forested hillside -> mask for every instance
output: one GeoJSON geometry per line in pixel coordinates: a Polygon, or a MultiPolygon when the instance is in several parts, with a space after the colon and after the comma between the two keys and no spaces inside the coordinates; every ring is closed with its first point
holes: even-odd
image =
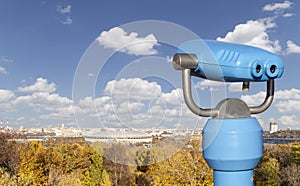
{"type": "MultiPolygon", "coordinates": [[[[109,145],[100,143],[89,144],[80,138],[72,139],[50,140],[46,142],[32,142],[20,144],[9,140],[10,136],[4,134],[0,134],[0,185],[10,186],[21,185],[44,185],[55,186],[59,185],[66,186],[72,185],[76,186],[83,185],[103,185],[107,186],[112,185],[206,185],[213,185],[213,172],[207,165],[202,157],[201,150],[201,141],[191,141],[187,144],[171,157],[164,157],[163,160],[156,158],[165,154],[166,150],[170,149],[177,144],[172,144],[172,140],[166,145],[162,147],[141,148],[134,155],[132,160],[133,151],[127,145],[119,143],[109,145]],[[122,157],[122,162],[128,162],[121,164],[117,163],[122,157]]],[[[286,144],[265,147],[265,154],[255,172],[255,185],[300,185],[300,144],[286,144]]]]}

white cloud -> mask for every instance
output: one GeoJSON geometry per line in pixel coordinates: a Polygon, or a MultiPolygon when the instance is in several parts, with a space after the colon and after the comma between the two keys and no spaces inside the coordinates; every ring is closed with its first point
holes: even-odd
{"type": "Polygon", "coordinates": [[[132,101],[128,102],[124,102],[120,104],[118,108],[117,108],[119,113],[126,114],[130,114],[128,113],[135,114],[133,113],[138,112],[145,106],[144,104],[140,102],[135,102],[132,101]]]}
{"type": "Polygon", "coordinates": [[[96,75],[93,73],[88,73],[89,78],[90,77],[94,77],[96,75]]]}
{"type": "Polygon", "coordinates": [[[138,33],[133,32],[129,34],[119,27],[115,27],[107,31],[103,31],[97,39],[98,42],[106,48],[110,48],[116,51],[119,51],[133,55],[149,55],[156,54],[157,52],[153,47],[158,45],[158,42],[153,34],[150,34],[143,38],[144,37],[138,37],[138,33]]]}
{"type": "Polygon", "coordinates": [[[161,97],[162,98],[157,101],[161,102],[166,105],[175,105],[182,104],[184,103],[183,96],[183,90],[181,89],[175,89],[173,90],[169,93],[162,93],[161,97]]]}
{"type": "Polygon", "coordinates": [[[194,127],[198,122],[199,118],[188,110],[183,100],[182,89],[176,89],[166,93],[162,93],[161,86],[155,82],[151,82],[138,78],[134,78],[115,80],[108,82],[106,88],[108,95],[104,95],[96,98],[86,97],[75,103],[71,99],[52,92],[55,91],[55,84],[51,85],[46,79],[40,78],[32,85],[21,89],[25,95],[19,96],[15,95],[13,91],[5,90],[0,90],[1,97],[0,100],[0,108],[2,113],[2,117],[8,114],[13,114],[15,118],[15,125],[22,125],[26,127],[31,126],[46,126],[50,125],[54,126],[63,123],[70,125],[75,125],[74,111],[76,118],[76,124],[78,123],[80,127],[127,127],[131,128],[172,127],[194,127]],[[49,92],[40,92],[41,86],[49,92]]]}
{"type": "Polygon", "coordinates": [[[0,102],[4,102],[8,101],[14,97],[15,97],[14,92],[10,91],[11,90],[0,89],[0,96],[1,94],[0,98],[0,102]]]}
{"type": "Polygon", "coordinates": [[[234,83],[229,83],[228,90],[231,92],[241,92],[242,90],[242,83],[238,82],[234,83]]]}
{"type": "Polygon", "coordinates": [[[225,86],[227,85],[223,82],[215,81],[205,79],[201,81],[198,81],[195,86],[195,88],[200,88],[201,90],[210,89],[210,91],[214,91],[219,90],[219,89],[221,86],[225,86]]]}
{"type": "Polygon", "coordinates": [[[0,66],[0,74],[7,74],[8,73],[4,67],[0,66]]]}
{"type": "Polygon", "coordinates": [[[269,51],[274,53],[278,53],[281,51],[281,47],[278,40],[272,41],[269,37],[269,33],[268,35],[269,30],[275,27],[276,27],[276,23],[274,22],[274,18],[263,18],[265,19],[251,20],[250,20],[245,23],[240,24],[236,25],[233,31],[227,33],[225,37],[224,38],[218,37],[217,40],[220,41],[237,43],[249,45],[262,48],[269,51]]]}
{"type": "MultiPolygon", "coordinates": [[[[280,90],[275,92],[274,104],[278,111],[282,113],[291,113],[289,112],[299,113],[300,111],[300,90],[293,88],[294,89],[286,90],[280,90]]],[[[265,97],[265,92],[259,92],[259,93],[251,95],[242,95],[241,99],[245,101],[247,104],[252,105],[256,105],[261,104],[265,97]]]]}
{"type": "Polygon", "coordinates": [[[257,106],[261,104],[265,98],[266,94],[265,92],[259,92],[259,93],[251,95],[243,95],[242,94],[241,99],[244,101],[250,106],[257,106]]]}
{"type": "Polygon", "coordinates": [[[286,126],[297,126],[298,124],[298,127],[300,123],[299,120],[296,115],[288,115],[290,116],[283,115],[285,116],[281,116],[279,119],[280,123],[286,126]]]}
{"type": "Polygon", "coordinates": [[[149,82],[145,80],[138,78],[131,78],[127,79],[123,78],[119,80],[113,80],[107,83],[107,85],[104,90],[104,93],[108,94],[113,96],[115,102],[115,100],[125,101],[134,99],[135,100],[147,100],[152,99],[161,95],[162,92],[160,84],[159,86],[156,82],[149,82]]]}
{"type": "Polygon", "coordinates": [[[282,15],[284,16],[282,17],[291,17],[295,15],[292,13],[286,13],[282,15]]]}
{"type": "Polygon", "coordinates": [[[276,3],[268,4],[263,7],[263,11],[277,11],[287,9],[291,7],[293,3],[289,1],[285,1],[282,3],[276,3]]]}
{"type": "Polygon", "coordinates": [[[71,12],[71,5],[67,5],[66,7],[61,6],[63,5],[58,4],[56,7],[56,11],[62,14],[70,14],[71,12]]]}
{"type": "Polygon", "coordinates": [[[42,77],[38,78],[37,77],[36,82],[32,85],[23,87],[19,87],[18,90],[20,92],[44,92],[51,93],[55,91],[56,90],[56,86],[53,82],[49,84],[47,79],[41,78],[42,77]]]}
{"type": "MultiPolygon", "coordinates": [[[[286,90],[280,90],[275,92],[274,95],[274,104],[278,111],[282,113],[291,112],[300,112],[300,90],[293,88],[294,89],[286,90]]],[[[262,91],[258,93],[250,95],[242,95],[241,98],[243,100],[248,104],[251,105],[257,105],[263,102],[264,99],[266,95],[266,93],[262,91]]]]}
{"type": "Polygon", "coordinates": [[[300,100],[300,90],[298,89],[293,88],[289,90],[282,90],[276,91],[275,95],[275,99],[277,100],[279,99],[294,100],[300,100]]]}
{"type": "Polygon", "coordinates": [[[65,6],[65,7],[59,4],[56,7],[56,11],[60,13],[63,17],[63,20],[61,20],[61,23],[65,25],[71,25],[73,21],[72,19],[69,15],[71,14],[71,10],[72,6],[70,5],[65,6]]]}
{"type": "Polygon", "coordinates": [[[293,41],[289,40],[287,42],[287,50],[286,48],[285,54],[298,53],[300,53],[300,46],[294,43],[293,41]]]}
{"type": "Polygon", "coordinates": [[[172,62],[173,60],[173,56],[166,56],[166,61],[168,62],[172,62]]]}
{"type": "Polygon", "coordinates": [[[292,88],[294,89],[286,90],[282,90],[275,92],[275,99],[279,101],[275,104],[275,106],[279,112],[284,113],[292,112],[297,113],[299,113],[300,111],[300,90],[298,89],[292,88]]]}
{"type": "Polygon", "coordinates": [[[13,61],[13,59],[8,58],[5,56],[1,56],[0,61],[3,62],[8,63],[12,63],[13,61]]]}
{"type": "Polygon", "coordinates": [[[217,91],[221,89],[219,88],[226,87],[231,92],[241,92],[242,90],[242,83],[238,82],[232,83],[227,83],[223,82],[215,81],[205,79],[201,81],[196,82],[195,88],[198,88],[202,90],[207,90],[205,89],[212,91],[217,91]]]}
{"type": "Polygon", "coordinates": [[[68,25],[72,24],[73,20],[69,17],[71,16],[67,16],[65,20],[60,22],[62,22],[62,24],[67,25],[68,25]]]}
{"type": "MultiPolygon", "coordinates": [[[[161,86],[155,82],[151,82],[138,78],[125,79],[115,80],[108,82],[104,92],[108,95],[100,97],[94,99],[90,97],[82,99],[76,105],[79,109],[77,114],[78,118],[84,118],[88,116],[90,118],[98,118],[101,122],[102,125],[108,127],[125,126],[133,128],[169,127],[175,127],[179,126],[190,127],[197,124],[198,117],[189,111],[183,100],[182,89],[176,89],[166,93],[162,93],[161,86]]],[[[79,119],[80,121],[84,121],[85,119],[79,119]]]]}
{"type": "Polygon", "coordinates": [[[299,114],[300,110],[300,100],[286,100],[284,101],[279,101],[279,102],[275,104],[275,106],[278,110],[279,112],[283,113],[294,112],[298,112],[299,114]]]}
{"type": "Polygon", "coordinates": [[[50,111],[56,111],[58,108],[63,107],[64,107],[73,103],[69,98],[60,96],[61,95],[55,94],[51,94],[47,92],[34,92],[32,95],[20,96],[15,99],[12,103],[15,105],[24,104],[22,105],[27,105],[33,108],[38,110],[42,109],[50,111]]]}

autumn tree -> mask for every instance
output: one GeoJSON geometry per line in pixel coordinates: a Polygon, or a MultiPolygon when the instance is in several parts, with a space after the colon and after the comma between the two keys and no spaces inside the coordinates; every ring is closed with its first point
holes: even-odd
{"type": "MultiPolygon", "coordinates": [[[[32,184],[35,185],[85,185],[94,186],[101,185],[103,182],[102,178],[103,166],[103,157],[99,153],[95,152],[93,148],[87,145],[83,145],[75,143],[69,144],[61,144],[54,146],[48,146],[46,149],[41,142],[31,142],[24,146],[20,148],[21,160],[20,164],[19,177],[23,179],[32,177],[32,184]]],[[[106,177],[107,180],[107,174],[106,177]]]]}
{"type": "Polygon", "coordinates": [[[291,149],[292,149],[292,156],[293,160],[296,164],[300,165],[300,145],[293,145],[291,149]]]}
{"type": "Polygon", "coordinates": [[[50,162],[47,161],[47,154],[46,150],[40,142],[31,142],[26,145],[20,148],[20,158],[21,160],[20,165],[19,176],[23,179],[27,179],[25,178],[32,177],[33,179],[33,183],[31,184],[38,185],[45,185],[47,182],[47,177],[49,172],[50,166],[50,162]]]}
{"type": "Polygon", "coordinates": [[[255,181],[256,185],[276,185],[280,182],[279,175],[279,163],[277,159],[273,158],[264,158],[261,162],[256,170],[255,175],[255,181]]]}
{"type": "Polygon", "coordinates": [[[134,175],[135,168],[130,162],[130,157],[128,153],[128,149],[126,145],[121,143],[113,143],[104,150],[104,168],[110,176],[112,185],[116,186],[121,185],[119,186],[128,185],[134,185],[135,183],[135,173],[134,175]]]}
{"type": "Polygon", "coordinates": [[[182,148],[179,152],[163,161],[149,166],[149,171],[146,172],[152,177],[151,185],[213,185],[213,179],[212,170],[208,166],[203,158],[201,153],[199,144],[196,143],[191,145],[187,145],[187,147],[182,148]]]}
{"type": "Polygon", "coordinates": [[[19,153],[17,144],[14,142],[8,140],[12,137],[8,134],[2,133],[0,133],[0,166],[10,173],[16,173],[16,166],[19,162],[19,153]]]}

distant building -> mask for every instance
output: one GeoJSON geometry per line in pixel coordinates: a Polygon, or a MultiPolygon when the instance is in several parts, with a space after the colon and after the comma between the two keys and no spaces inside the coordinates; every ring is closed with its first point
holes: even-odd
{"type": "Polygon", "coordinates": [[[136,143],[152,143],[152,136],[148,134],[142,132],[136,131],[116,130],[111,130],[107,131],[100,131],[95,133],[89,134],[84,134],[83,137],[88,141],[93,142],[97,141],[110,143],[113,142],[121,142],[133,144],[136,143]]]}
{"type": "Polygon", "coordinates": [[[278,131],[278,124],[275,122],[270,122],[270,133],[273,133],[278,131]]]}

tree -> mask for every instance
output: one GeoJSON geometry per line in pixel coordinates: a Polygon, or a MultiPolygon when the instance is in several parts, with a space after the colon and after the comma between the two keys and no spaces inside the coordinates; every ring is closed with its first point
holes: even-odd
{"type": "Polygon", "coordinates": [[[295,163],[299,165],[300,165],[300,145],[293,145],[292,148],[292,157],[295,163]]]}
{"type": "Polygon", "coordinates": [[[134,185],[135,181],[135,173],[134,175],[135,167],[131,166],[129,156],[127,149],[128,149],[126,145],[119,143],[114,143],[105,149],[104,154],[104,168],[110,176],[112,185],[116,186],[121,185],[119,186],[128,185],[134,185]]]}
{"type": "Polygon", "coordinates": [[[191,144],[191,146],[185,147],[177,153],[169,158],[157,164],[153,164],[149,166],[149,170],[146,173],[150,175],[152,179],[151,185],[213,185],[213,171],[208,166],[202,156],[200,149],[200,144],[196,142],[191,144]]]}
{"type": "Polygon", "coordinates": [[[255,185],[276,185],[281,182],[280,181],[279,172],[279,168],[280,168],[278,160],[274,158],[263,157],[259,165],[258,166],[255,170],[255,185]]]}
{"type": "Polygon", "coordinates": [[[5,170],[9,172],[10,173],[16,173],[16,166],[19,162],[20,161],[18,147],[16,143],[12,141],[7,141],[12,137],[8,134],[0,133],[0,167],[5,168],[5,170]]]}
{"type": "Polygon", "coordinates": [[[284,168],[280,171],[281,183],[280,185],[286,186],[284,185],[295,186],[299,186],[300,184],[300,166],[294,163],[292,163],[292,164],[284,168]]]}
{"type": "Polygon", "coordinates": [[[105,171],[107,170],[103,170],[102,175],[102,179],[100,185],[103,186],[111,186],[112,184],[110,180],[109,174],[105,171]]]}
{"type": "Polygon", "coordinates": [[[33,184],[36,185],[45,185],[47,182],[50,167],[50,163],[48,162],[46,158],[47,154],[46,150],[40,142],[31,142],[26,145],[20,148],[20,167],[19,175],[21,179],[25,179],[29,177],[33,177],[33,184]]]}

